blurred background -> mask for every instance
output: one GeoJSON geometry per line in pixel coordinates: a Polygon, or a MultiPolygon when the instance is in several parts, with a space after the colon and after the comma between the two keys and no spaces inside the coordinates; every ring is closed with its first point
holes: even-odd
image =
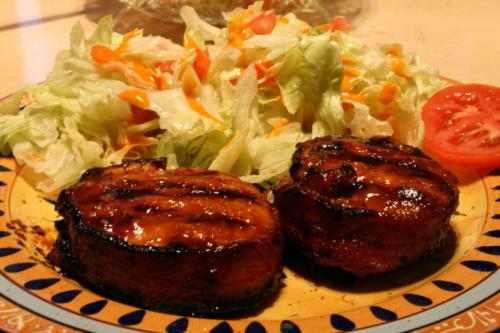
{"type": "MultiPolygon", "coordinates": [[[[343,15],[349,17],[355,28],[355,33],[361,36],[368,42],[402,43],[405,52],[417,52],[425,62],[439,69],[442,75],[464,82],[477,82],[500,85],[500,67],[497,60],[500,56],[500,26],[497,22],[500,4],[497,0],[478,0],[474,1],[454,0],[266,0],[266,5],[276,7],[282,11],[292,10],[302,18],[315,23],[324,22],[332,15],[343,15]]],[[[124,33],[138,27],[144,28],[146,34],[160,34],[179,42],[182,38],[183,25],[178,20],[177,11],[182,4],[189,3],[199,6],[203,15],[209,17],[212,23],[220,23],[219,9],[229,9],[241,3],[247,4],[253,0],[210,1],[194,0],[76,0],[57,1],[47,0],[0,0],[0,7],[0,71],[2,75],[0,86],[0,96],[4,96],[16,90],[26,83],[34,83],[43,80],[52,67],[53,60],[58,51],[67,48],[70,29],[75,22],[80,21],[86,31],[91,31],[96,21],[104,15],[112,14],[116,21],[116,31],[124,33]]]]}
{"type": "MultiPolygon", "coordinates": [[[[254,0],[232,0],[228,1],[214,0],[177,0],[90,0],[85,2],[85,9],[90,20],[97,21],[105,13],[112,13],[116,20],[116,30],[120,32],[127,32],[138,26],[142,27],[146,34],[162,35],[176,41],[180,41],[184,27],[178,13],[180,8],[185,5],[193,6],[201,17],[210,23],[219,26],[225,25],[221,12],[230,11],[238,7],[245,7],[254,2],[254,0]]],[[[347,17],[352,21],[361,11],[363,7],[363,0],[264,0],[264,8],[273,9],[282,14],[292,12],[302,19],[314,25],[327,22],[332,15],[342,15],[347,17]]]]}

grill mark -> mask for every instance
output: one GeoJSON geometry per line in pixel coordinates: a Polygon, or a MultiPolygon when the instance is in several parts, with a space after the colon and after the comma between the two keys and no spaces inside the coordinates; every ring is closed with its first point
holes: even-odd
{"type": "Polygon", "coordinates": [[[240,226],[251,227],[250,222],[233,216],[229,216],[221,212],[206,213],[194,214],[191,212],[186,210],[182,210],[178,208],[168,208],[162,209],[158,206],[148,205],[140,204],[142,205],[137,205],[132,208],[133,211],[139,214],[143,214],[149,211],[154,212],[155,215],[166,215],[170,218],[182,218],[188,223],[208,222],[217,221],[222,221],[228,225],[233,225],[240,226]]]}
{"type": "Polygon", "coordinates": [[[311,192],[298,186],[294,186],[289,189],[289,194],[298,194],[302,196],[310,198],[312,201],[316,202],[325,208],[331,214],[335,215],[335,218],[340,217],[374,217],[378,216],[378,212],[370,209],[363,208],[359,208],[345,207],[329,202],[324,197],[313,191],[311,192]]]}
{"type": "MultiPolygon", "coordinates": [[[[428,205],[434,202],[434,196],[432,195],[425,194],[415,187],[406,187],[402,186],[392,187],[387,187],[380,184],[374,183],[361,182],[357,184],[355,191],[365,188],[370,187],[370,191],[387,195],[387,202],[406,200],[418,205],[428,205]]],[[[346,197],[340,194],[338,197],[326,196],[326,197],[312,189],[313,193],[312,197],[322,203],[323,206],[334,214],[341,214],[344,216],[377,216],[382,213],[385,206],[381,206],[382,210],[375,210],[367,208],[351,207],[346,208],[340,205],[346,197]],[[347,211],[351,208],[351,212],[347,211]]],[[[301,189],[300,193],[311,196],[308,191],[301,189]]],[[[348,194],[348,196],[352,196],[352,194],[348,194]]],[[[355,202],[359,202],[356,198],[355,202]]]]}
{"type": "Polygon", "coordinates": [[[388,137],[374,137],[365,142],[365,144],[371,146],[375,146],[388,147],[394,149],[395,146],[394,145],[393,141],[388,137]]]}
{"type": "Polygon", "coordinates": [[[229,225],[235,225],[239,226],[250,227],[249,221],[245,221],[231,216],[227,216],[223,214],[200,214],[198,215],[188,215],[187,222],[190,223],[207,222],[221,220],[226,224],[229,225]]]}
{"type": "MultiPolygon", "coordinates": [[[[216,171],[212,170],[203,170],[202,172],[198,172],[190,174],[189,173],[185,174],[181,174],[183,175],[192,176],[201,176],[201,177],[217,175],[220,174],[216,171]]],[[[181,175],[180,173],[179,175],[181,175]]]]}
{"type": "Polygon", "coordinates": [[[136,197],[150,195],[157,195],[167,197],[171,196],[177,198],[186,196],[203,197],[210,197],[228,199],[239,199],[261,204],[257,196],[246,193],[239,192],[235,190],[223,189],[218,189],[206,187],[202,187],[197,184],[189,184],[181,183],[181,184],[173,182],[159,184],[155,182],[151,187],[143,188],[145,187],[133,188],[111,188],[103,192],[102,195],[109,195],[118,200],[132,199],[136,197]],[[171,189],[181,189],[186,191],[185,193],[171,194],[165,192],[171,189]]]}
{"type": "MultiPolygon", "coordinates": [[[[437,184],[440,184],[440,188],[443,188],[448,193],[454,195],[455,192],[452,186],[446,182],[443,183],[443,179],[439,176],[428,170],[424,167],[421,167],[418,160],[388,160],[383,158],[379,156],[369,156],[358,154],[354,152],[350,151],[346,151],[342,158],[347,160],[348,163],[359,162],[367,164],[371,166],[390,165],[396,168],[405,170],[412,171],[417,175],[430,181],[437,184]],[[445,187],[442,186],[446,183],[445,187]]],[[[424,163],[426,161],[421,161],[424,163]]],[[[338,158],[340,159],[340,155],[338,158]]]]}
{"type": "Polygon", "coordinates": [[[374,217],[378,216],[378,212],[369,209],[363,208],[359,208],[345,207],[338,205],[333,204],[324,200],[317,201],[330,212],[336,216],[349,217],[374,217]]]}
{"type": "MultiPolygon", "coordinates": [[[[378,152],[368,152],[369,156],[353,151],[356,147],[365,143],[361,140],[353,140],[347,141],[352,144],[348,146],[343,145],[341,151],[337,150],[331,151],[321,149],[330,147],[339,148],[334,145],[330,145],[319,140],[309,143],[313,147],[305,154],[298,154],[295,158],[294,162],[302,162],[302,167],[307,167],[307,163],[303,162],[314,158],[310,152],[321,152],[318,161],[312,164],[321,167],[323,163],[331,159],[337,159],[346,163],[360,162],[375,167],[381,165],[390,165],[401,170],[406,170],[435,184],[441,189],[453,197],[456,195],[453,185],[450,181],[432,172],[433,165],[425,165],[433,162],[417,148],[412,149],[407,152],[395,145],[390,138],[381,137],[369,140],[365,140],[368,146],[374,146],[385,147],[388,151],[378,152]],[[397,160],[393,159],[387,159],[381,156],[380,153],[395,154],[393,153],[404,155],[408,153],[416,159],[402,159],[397,160]]],[[[293,173],[294,174],[300,169],[296,168],[293,173]]],[[[345,142],[339,141],[334,142],[342,144],[345,142]]],[[[310,170],[305,170],[306,175],[310,170]]]]}
{"type": "Polygon", "coordinates": [[[193,196],[210,196],[217,197],[225,199],[240,199],[249,201],[254,202],[258,202],[258,198],[255,196],[251,196],[240,192],[228,190],[215,190],[202,188],[198,188],[194,187],[195,188],[190,188],[188,193],[193,196]]]}
{"type": "Polygon", "coordinates": [[[345,146],[343,142],[339,141],[330,141],[322,143],[318,145],[314,145],[312,149],[311,148],[311,152],[316,153],[322,152],[325,151],[329,152],[333,151],[337,151],[341,152],[345,150],[345,146]]]}
{"type": "Polygon", "coordinates": [[[391,161],[390,161],[379,156],[372,156],[360,155],[350,152],[349,152],[351,155],[355,157],[352,161],[353,162],[362,162],[366,164],[376,166],[376,165],[385,164],[392,164],[391,161]]]}

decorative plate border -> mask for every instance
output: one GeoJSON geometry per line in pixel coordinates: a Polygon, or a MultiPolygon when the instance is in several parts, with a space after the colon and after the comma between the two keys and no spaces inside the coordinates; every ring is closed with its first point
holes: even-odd
{"type": "MultiPolygon", "coordinates": [[[[6,225],[10,221],[9,200],[12,186],[19,170],[13,159],[4,158],[0,160],[0,293],[14,303],[38,315],[72,328],[96,332],[159,332],[177,333],[206,331],[212,333],[244,332],[249,333],[272,332],[294,333],[303,332],[318,332],[326,329],[342,331],[360,330],[360,332],[396,332],[416,329],[445,319],[486,300],[498,292],[500,253],[500,169],[481,176],[487,196],[487,209],[483,228],[474,248],[455,264],[437,276],[431,282],[416,287],[412,291],[377,304],[349,311],[311,318],[255,321],[245,320],[220,320],[183,317],[150,311],[119,303],[97,295],[83,288],[74,281],[66,279],[29,257],[28,253],[19,245],[6,225]]],[[[494,314],[500,321],[500,310],[494,314]]]]}

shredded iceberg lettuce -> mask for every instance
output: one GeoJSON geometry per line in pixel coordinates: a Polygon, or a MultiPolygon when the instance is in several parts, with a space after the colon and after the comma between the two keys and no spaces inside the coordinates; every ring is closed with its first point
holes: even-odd
{"type": "Polygon", "coordinates": [[[368,45],[351,32],[339,31],[332,25],[312,27],[290,14],[282,16],[263,11],[261,1],[245,9],[240,8],[223,15],[228,25],[224,28],[215,27],[202,20],[191,7],[182,8],[181,15],[187,26],[183,46],[159,36],[145,36],[137,29],[125,35],[114,33],[112,17],[103,18],[88,38],[80,24],[75,25],[70,35],[70,49],[60,52],[46,81],[40,84],[27,86],[0,103],[0,152],[4,155],[12,154],[17,160],[41,176],[36,188],[48,193],[56,192],[76,181],[87,168],[113,165],[128,159],[151,157],[168,157],[168,168],[187,166],[207,168],[234,173],[246,181],[268,186],[287,173],[296,143],[320,136],[342,134],[364,137],[388,135],[415,146],[421,145],[424,129],[420,114],[423,103],[448,83],[439,78],[437,71],[424,63],[415,54],[404,54],[399,44],[368,45]],[[262,15],[273,18],[274,25],[268,34],[252,27],[255,18],[262,15]]]}

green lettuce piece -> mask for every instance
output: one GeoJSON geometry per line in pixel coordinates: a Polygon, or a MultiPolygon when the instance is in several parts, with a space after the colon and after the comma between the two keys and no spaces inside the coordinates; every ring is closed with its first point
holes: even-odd
{"type": "MultiPolygon", "coordinates": [[[[113,40],[113,30],[114,24],[112,16],[108,15],[109,16],[105,16],[98,21],[96,28],[93,33],[89,38],[84,41],[87,47],[91,46],[95,44],[100,44],[111,45],[113,40]]],[[[75,30],[78,32],[74,33],[77,35],[74,42],[78,42],[78,38],[82,35],[78,31],[80,30],[77,25],[75,30]]]]}
{"type": "Polygon", "coordinates": [[[298,115],[302,122],[312,118],[311,114],[315,113],[318,120],[323,122],[328,130],[333,134],[343,125],[331,116],[338,113],[338,110],[342,110],[340,102],[340,89],[343,67],[341,61],[340,52],[337,46],[330,42],[329,35],[324,35],[307,37],[285,55],[283,62],[280,66],[277,75],[283,99],[283,103],[289,113],[298,115]]]}
{"type": "MultiPolygon", "coordinates": [[[[97,43],[113,48],[119,46],[124,37],[113,32],[112,17],[101,18],[91,36],[86,37],[82,25],[76,24],[72,29],[69,40],[69,49],[60,52],[46,81],[40,84],[27,86],[0,103],[0,151],[3,155],[12,153],[19,162],[41,176],[36,186],[47,193],[57,191],[76,181],[87,168],[119,164],[125,159],[144,157],[168,157],[168,168],[191,166],[230,172],[249,182],[258,183],[267,188],[287,173],[296,144],[315,137],[347,133],[357,136],[390,135],[408,144],[418,145],[422,142],[424,128],[420,113],[425,102],[435,93],[447,85],[433,68],[425,64],[415,54],[402,54],[408,76],[404,77],[394,71],[387,45],[369,45],[352,34],[314,30],[290,13],[285,20],[279,20],[272,32],[265,35],[254,34],[248,28],[237,32],[246,39],[235,43],[229,41],[230,29],[215,27],[203,21],[191,7],[182,7],[181,14],[187,25],[186,34],[192,38],[197,48],[207,50],[211,60],[208,76],[201,82],[196,71],[194,52],[159,36],[139,36],[130,40],[121,56],[130,61],[139,61],[167,80],[170,89],[158,90],[147,87],[143,90],[149,102],[148,110],[156,113],[157,118],[136,125],[132,121],[138,110],[119,96],[123,91],[137,88],[128,82],[134,73],[126,61],[117,61],[104,65],[96,65],[91,58],[91,47],[97,43]],[[358,72],[352,80],[350,93],[359,97],[352,100],[341,97],[341,83],[347,66],[358,72]],[[380,93],[387,83],[397,86],[394,99],[384,104],[379,100],[380,93]],[[34,101],[21,109],[22,96],[28,96],[34,101]],[[354,65],[343,65],[343,57],[354,59],[354,65]],[[344,102],[352,105],[344,110],[344,102]]],[[[226,20],[250,20],[262,11],[263,1],[252,4],[249,13],[240,8],[223,15],[226,20]]]]}

